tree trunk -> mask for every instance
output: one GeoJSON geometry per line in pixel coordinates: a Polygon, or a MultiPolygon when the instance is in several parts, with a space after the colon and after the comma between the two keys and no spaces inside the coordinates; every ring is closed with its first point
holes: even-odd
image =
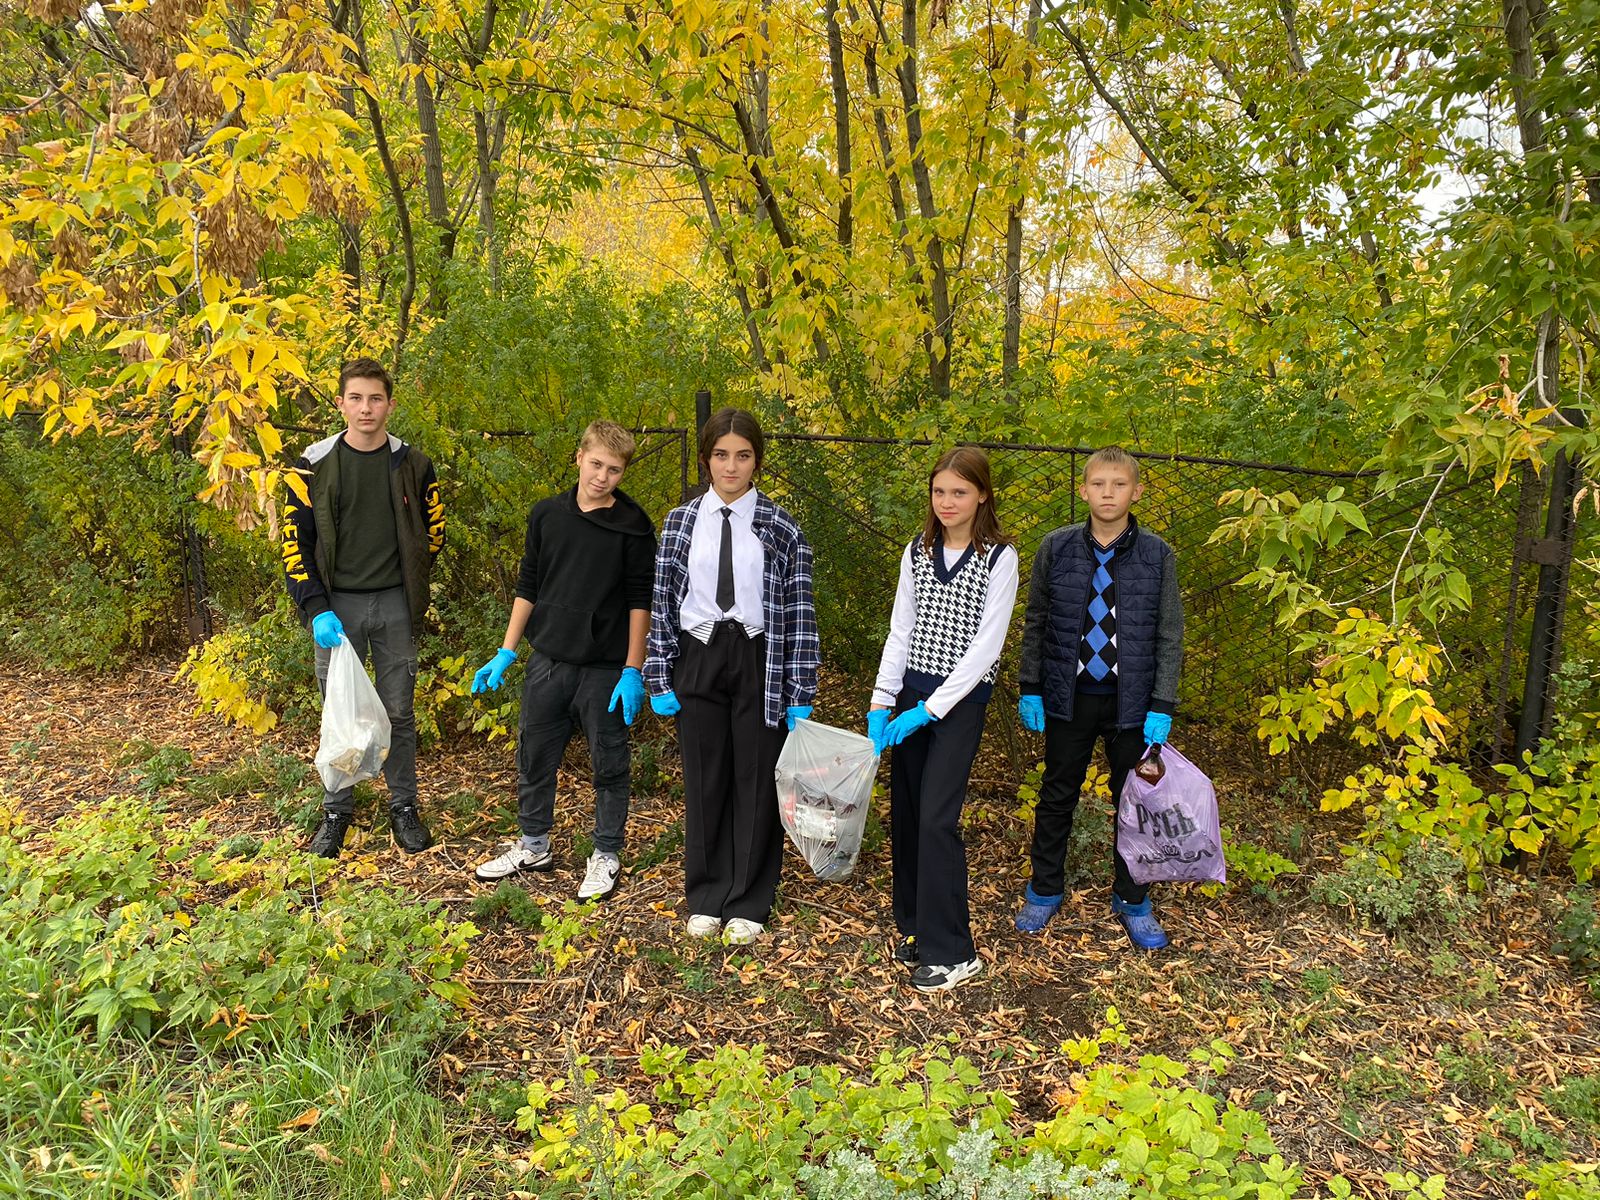
{"type": "MultiPolygon", "coordinates": [[[[498,174],[488,111],[490,99],[487,93],[481,93],[474,109],[474,130],[477,165],[477,199],[479,234],[484,250],[492,295],[499,298],[501,265],[495,214],[495,200],[498,174]]],[[[479,28],[468,57],[468,66],[475,76],[477,67],[481,65],[491,46],[498,9],[496,0],[487,0],[479,28]]],[[[502,114],[498,131],[503,136],[505,118],[502,114]]]]}
{"type": "Polygon", "coordinates": [[[924,155],[917,73],[917,52],[918,21],[916,0],[902,0],[902,38],[904,55],[898,69],[904,107],[909,159],[921,217],[928,227],[927,260],[930,273],[930,292],[934,323],[930,369],[930,384],[936,396],[943,400],[949,397],[952,329],[948,278],[944,256],[944,246],[937,228],[939,213],[932,185],[931,174],[924,155]]]}
{"type": "MultiPolygon", "coordinates": [[[[363,89],[363,95],[377,150],[396,210],[396,220],[401,242],[405,273],[398,304],[396,341],[394,350],[395,366],[398,367],[408,333],[417,284],[417,270],[415,242],[406,193],[391,151],[381,110],[374,91],[363,89]]],[[[356,51],[356,64],[369,81],[373,76],[367,58],[363,19],[359,9],[352,0],[352,18],[350,24],[350,35],[356,51]]]]}
{"type": "MultiPolygon", "coordinates": [[[[1017,400],[1015,381],[1020,359],[1022,215],[1026,197],[1019,193],[1008,208],[1005,259],[1005,308],[1002,359],[1002,381],[1007,398],[1014,404],[1017,400]]],[[[1022,71],[1022,95],[1013,112],[1013,136],[1014,186],[1021,187],[1026,175],[1026,128],[1028,116],[1028,92],[1033,76],[1033,52],[1037,44],[1042,10],[1042,0],[1030,0],[1023,38],[1026,57],[1022,71]]]]}
{"type": "Polygon", "coordinates": [[[696,150],[689,145],[687,156],[696,179],[713,237],[727,269],[731,286],[739,303],[751,347],[753,362],[762,373],[769,373],[771,369],[747,287],[739,280],[737,262],[731,245],[724,231],[719,209],[710,184],[709,172],[705,169],[696,150]]]}
{"type": "Polygon", "coordinates": [[[428,311],[436,315],[444,315],[448,305],[443,278],[443,265],[453,257],[456,229],[451,219],[445,184],[442,147],[434,88],[427,71],[427,47],[423,38],[415,32],[415,12],[407,14],[406,44],[411,64],[415,69],[413,80],[418,131],[421,142],[427,218],[436,231],[438,260],[430,265],[426,304],[428,311]]]}
{"type": "Polygon", "coordinates": [[[837,220],[837,238],[840,245],[848,249],[852,243],[852,177],[850,118],[848,83],[845,72],[842,32],[839,22],[839,0],[825,0],[825,12],[834,112],[837,176],[841,190],[837,220]]]}

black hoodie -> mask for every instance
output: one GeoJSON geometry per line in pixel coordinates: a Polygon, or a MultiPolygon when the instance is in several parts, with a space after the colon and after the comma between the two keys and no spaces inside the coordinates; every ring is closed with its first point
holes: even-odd
{"type": "Polygon", "coordinates": [[[630,611],[650,609],[656,549],[655,529],[644,510],[620,489],[613,492],[613,505],[585,513],[578,507],[575,488],[537,502],[530,512],[515,595],[535,605],[526,635],[534,648],[553,660],[572,664],[621,668],[626,663],[630,611]]]}

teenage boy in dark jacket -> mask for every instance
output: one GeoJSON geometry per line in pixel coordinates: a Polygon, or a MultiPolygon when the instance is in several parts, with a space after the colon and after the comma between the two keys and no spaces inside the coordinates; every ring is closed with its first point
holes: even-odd
{"type": "MultiPolygon", "coordinates": [[[[1064,889],[1063,866],[1074,814],[1096,740],[1105,740],[1114,800],[1147,746],[1166,742],[1175,710],[1182,653],[1183,617],[1174,552],[1160,537],[1139,527],[1130,510],[1143,493],[1137,460],[1119,447],[1098,450],[1087,459],[1080,494],[1088,506],[1089,520],[1047,534],[1034,560],[1021,650],[1019,715],[1027,729],[1046,734],[1045,768],[1037,804],[1031,854],[1033,874],[1014,924],[1023,932],[1040,933],[1060,908],[1064,889]]],[[[1160,950],[1169,942],[1152,910],[1148,885],[1136,883],[1114,844],[1115,881],[1110,907],[1137,949],[1160,950]]]]}
{"type": "MultiPolygon", "coordinates": [[[[408,853],[418,853],[433,844],[417,810],[414,692],[417,669],[415,633],[428,606],[432,565],[444,541],[444,517],[439,487],[430,458],[386,430],[394,405],[392,381],[384,367],[372,358],[355,358],[342,366],[337,403],[348,429],[308,447],[297,465],[309,502],[290,491],[283,518],[283,553],[288,591],[315,638],[318,688],[325,687],[332,650],[346,636],[364,660],[370,655],[377,691],[391,722],[390,750],[384,765],[395,841],[408,853]]],[[[337,858],[354,815],[353,788],[324,795],[324,818],[312,839],[311,852],[337,858]]]]}
{"type": "Polygon", "coordinates": [[[655,529],[643,509],[617,487],[636,447],[633,437],[616,423],[595,420],[585,431],[577,454],[578,482],[571,490],[535,503],[529,516],[516,594],[502,647],[475,675],[472,692],[497,689],[515,656],[525,630],[533,647],[525,675],[518,740],[518,841],[476,869],[477,879],[492,882],[526,870],[548,871],[555,865],[550,845],[558,768],[574,730],[581,727],[590,748],[596,803],[592,853],[577,897],[588,900],[608,894],[617,882],[629,806],[630,760],[628,729],[647,699],[641,669],[645,658],[656,549],[655,529]]]}

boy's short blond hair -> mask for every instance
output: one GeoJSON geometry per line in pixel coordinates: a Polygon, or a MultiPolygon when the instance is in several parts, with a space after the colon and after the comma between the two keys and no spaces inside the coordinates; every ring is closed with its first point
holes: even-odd
{"type": "Polygon", "coordinates": [[[619,458],[625,467],[630,464],[636,449],[635,439],[630,432],[615,422],[601,419],[590,423],[585,430],[578,449],[580,453],[599,448],[619,458]]]}
{"type": "Polygon", "coordinates": [[[1138,484],[1140,477],[1140,470],[1138,462],[1129,452],[1118,446],[1108,446],[1096,450],[1086,459],[1083,470],[1083,481],[1087,482],[1089,474],[1095,467],[1101,466],[1122,467],[1130,473],[1133,483],[1138,484]]]}

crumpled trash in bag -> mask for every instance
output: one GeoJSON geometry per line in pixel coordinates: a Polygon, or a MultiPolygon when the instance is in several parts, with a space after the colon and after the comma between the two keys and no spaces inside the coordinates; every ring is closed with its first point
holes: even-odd
{"type": "Polygon", "coordinates": [[[378,776],[390,749],[391,729],[389,717],[357,653],[347,638],[342,638],[331,654],[323,702],[320,744],[314,761],[328,792],[337,792],[378,776]]]}
{"type": "Polygon", "coordinates": [[[1226,881],[1226,867],[1220,829],[1220,817],[1212,781],[1196,766],[1170,745],[1151,746],[1142,761],[1128,774],[1118,805],[1118,848],[1135,882],[1226,881]]]}
{"type": "Polygon", "coordinates": [[[775,771],[781,821],[790,838],[818,878],[827,881],[844,879],[852,873],[861,847],[879,758],[870,739],[863,735],[802,718],[787,737],[775,771]]]}

